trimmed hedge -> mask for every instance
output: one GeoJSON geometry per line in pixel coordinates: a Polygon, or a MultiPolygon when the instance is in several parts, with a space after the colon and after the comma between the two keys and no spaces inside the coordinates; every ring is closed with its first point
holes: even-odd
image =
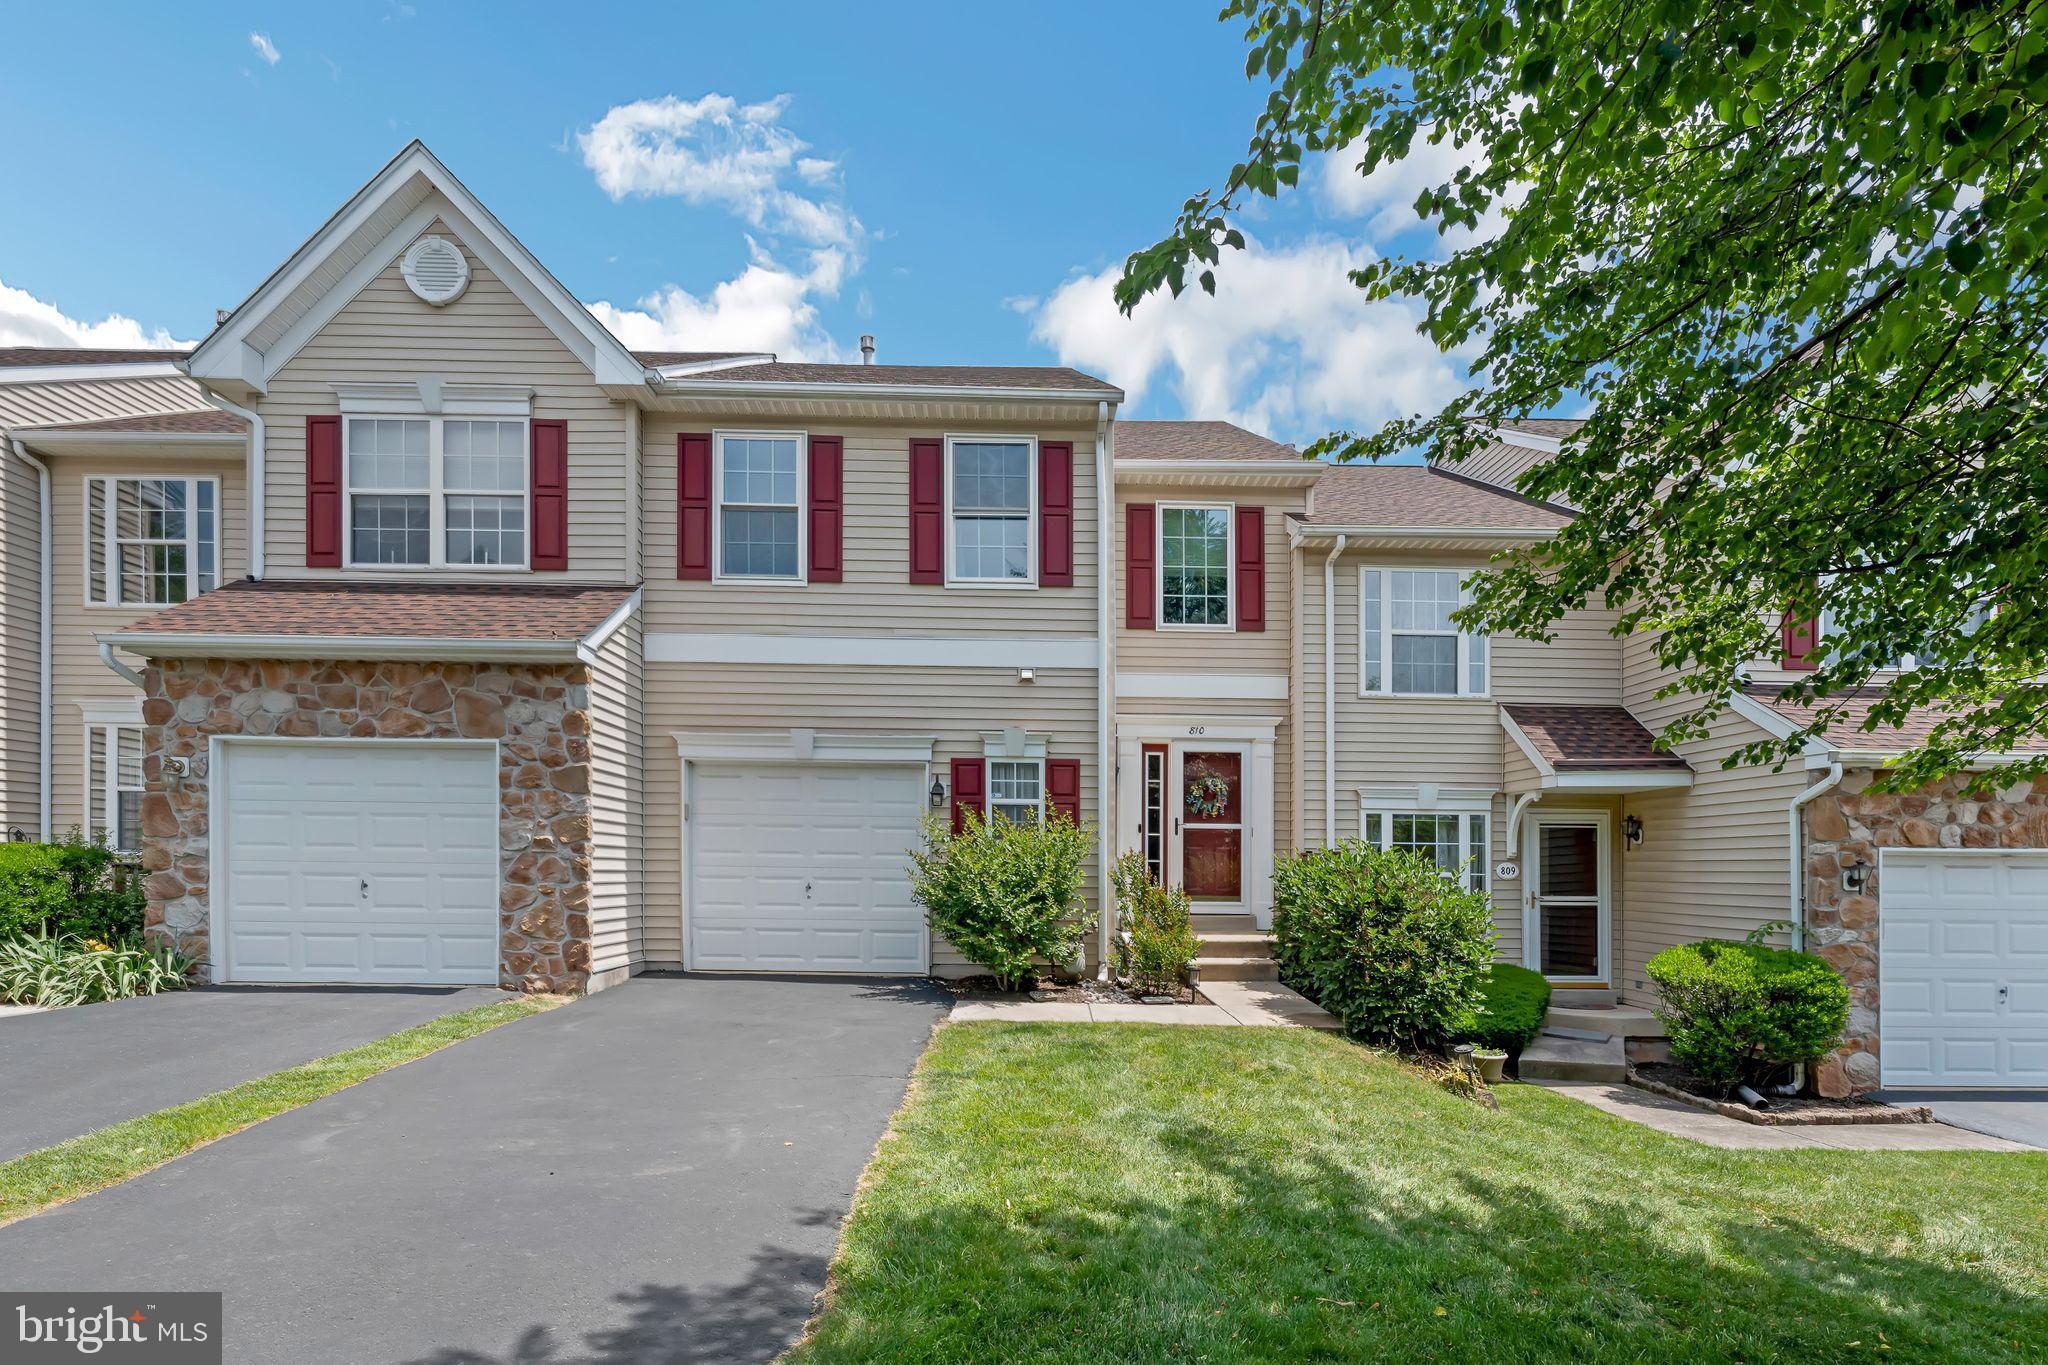
{"type": "Polygon", "coordinates": [[[913,897],[926,908],[930,925],[967,959],[989,970],[1005,990],[1022,990],[1031,986],[1041,962],[1063,970],[1077,963],[1093,923],[1082,914],[1085,865],[1093,841],[1090,829],[1052,811],[1041,821],[1018,823],[999,817],[987,821],[969,811],[963,829],[955,833],[944,815],[929,815],[924,822],[924,849],[910,851],[913,897]]]}
{"type": "Polygon", "coordinates": [[[1281,859],[1275,873],[1275,945],[1285,981],[1336,1015],[1355,1036],[1413,1051],[1442,1050],[1477,1004],[1495,943],[1491,907],[1483,895],[1442,874],[1433,862],[1409,851],[1383,850],[1350,838],[1329,849],[1313,849],[1281,859]]]}
{"type": "Polygon", "coordinates": [[[1741,1083],[1760,1085],[1786,1064],[1816,1061],[1838,1044],[1847,1020],[1848,992],[1841,975],[1817,956],[1749,943],[1710,940],[1668,948],[1648,961],[1647,972],[1663,999],[1656,1012],[1666,1028],[1673,1058],[1698,1078],[1720,1088],[1724,1096],[1741,1083]]]}
{"type": "Polygon", "coordinates": [[[1517,1056],[1540,1032],[1552,998],[1552,986],[1538,971],[1506,963],[1495,963],[1480,984],[1481,1002],[1459,1022],[1456,1038],[1517,1056]]]}
{"type": "Polygon", "coordinates": [[[106,941],[139,936],[143,927],[144,899],[140,876],[123,874],[116,854],[102,842],[85,841],[75,834],[68,841],[48,844],[0,843],[0,938],[35,933],[92,938],[106,941]]]}

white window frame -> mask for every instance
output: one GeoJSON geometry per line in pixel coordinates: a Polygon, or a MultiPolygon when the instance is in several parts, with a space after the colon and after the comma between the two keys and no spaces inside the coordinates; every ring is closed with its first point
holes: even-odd
{"type": "MultiPolygon", "coordinates": [[[[1492,802],[1490,798],[1483,801],[1445,800],[1428,809],[1418,803],[1378,802],[1361,804],[1358,829],[1360,839],[1384,850],[1393,849],[1392,822],[1396,816],[1457,819],[1459,846],[1469,857],[1474,846],[1472,823],[1475,819],[1484,823],[1481,851],[1461,883],[1490,898],[1492,894],[1490,867],[1495,835],[1492,819],[1492,802]],[[1368,821],[1375,816],[1380,820],[1380,836],[1375,844],[1368,835],[1368,821]]],[[[1445,871],[1447,879],[1454,875],[1445,871]]]]}
{"type": "Polygon", "coordinates": [[[213,488],[214,542],[214,586],[224,581],[225,525],[222,482],[219,476],[125,472],[85,476],[81,482],[82,572],[81,588],[83,605],[89,608],[116,608],[129,611],[160,609],[174,603],[126,602],[115,596],[118,537],[115,532],[115,486],[124,481],[184,482],[187,486],[187,601],[200,595],[196,506],[197,485],[206,484],[213,488]],[[95,544],[92,526],[92,493],[94,484],[107,485],[105,518],[100,540],[95,544]],[[93,569],[97,558],[108,596],[97,599],[93,593],[93,569]]]}
{"type": "MultiPolygon", "coordinates": [[[[1036,770],[1038,784],[1037,817],[1040,822],[1044,822],[1047,805],[1046,776],[1046,759],[1041,756],[1017,756],[1005,755],[985,757],[984,794],[983,816],[985,821],[991,820],[996,812],[998,803],[995,798],[994,766],[999,763],[1030,767],[1036,770]]],[[[1014,801],[1003,804],[1017,805],[1014,801]]]]}
{"type": "Polygon", "coordinates": [[[1155,583],[1155,621],[1159,630],[1217,633],[1230,633],[1236,631],[1236,504],[1231,502],[1181,501],[1158,503],[1155,517],[1154,573],[1155,583]],[[1165,513],[1170,510],[1223,511],[1225,518],[1225,576],[1226,620],[1222,624],[1169,623],[1166,618],[1166,569],[1164,561],[1165,513]]]}
{"type": "MultiPolygon", "coordinates": [[[[714,583],[768,584],[804,586],[808,584],[808,441],[808,431],[732,430],[713,430],[712,501],[712,570],[714,583]],[[723,512],[726,506],[723,481],[725,440],[730,439],[787,439],[795,441],[797,449],[796,478],[797,563],[795,575],[727,574],[723,568],[723,512]]],[[[742,503],[739,507],[769,507],[773,505],[742,503]]]]}
{"type": "Polygon", "coordinates": [[[139,716],[131,720],[88,719],[84,727],[83,798],[82,832],[90,840],[96,827],[105,831],[109,847],[124,853],[140,852],[140,847],[129,848],[119,844],[119,794],[124,791],[134,791],[138,796],[147,789],[139,777],[136,786],[125,788],[120,785],[119,763],[120,731],[133,730],[146,749],[144,727],[139,716]],[[92,790],[91,777],[96,749],[105,779],[105,786],[98,793],[92,790]]]}
{"type": "MultiPolygon", "coordinates": [[[[1400,572],[1453,573],[1458,576],[1460,606],[1470,602],[1469,580],[1477,570],[1451,566],[1402,564],[1364,564],[1357,569],[1357,628],[1358,634],[1357,685],[1359,696],[1441,700],[1490,698],[1494,671],[1492,637],[1488,635],[1485,655],[1486,689],[1471,690],[1474,633],[1460,628],[1456,633],[1456,690],[1451,692],[1396,692],[1392,688],[1393,660],[1391,614],[1391,573],[1400,572]],[[1380,573],[1379,599],[1380,619],[1380,687],[1367,686],[1366,648],[1366,575],[1380,573]]],[[[1403,631],[1402,634],[1443,634],[1439,632],[1403,631]]]]}
{"type": "Polygon", "coordinates": [[[1028,435],[993,433],[950,433],[944,436],[944,549],[947,586],[982,589],[1036,589],[1039,577],[1040,501],[1040,458],[1038,437],[1028,435]],[[1026,522],[1027,576],[1022,579],[964,577],[957,574],[954,492],[954,451],[957,443],[1016,443],[1025,446],[1029,495],[1026,522]]]}
{"type": "Polygon", "coordinates": [[[527,414],[458,411],[445,413],[352,411],[342,415],[342,533],[344,566],[352,571],[410,573],[432,570],[486,574],[527,572],[531,567],[534,540],[531,417],[527,414]],[[454,563],[447,559],[446,498],[453,496],[508,498],[514,495],[504,490],[447,489],[443,459],[445,423],[451,421],[519,424],[523,434],[522,449],[526,452],[521,492],[524,530],[522,559],[519,563],[487,564],[454,563]],[[358,489],[353,485],[350,428],[355,421],[425,421],[428,425],[428,486],[424,489],[358,489]],[[354,559],[353,501],[359,492],[365,496],[427,496],[429,501],[429,556],[427,562],[399,564],[354,559]]]}
{"type": "MultiPolygon", "coordinates": [[[[1913,671],[1933,661],[1931,657],[1907,653],[1894,660],[1875,666],[1872,670],[1873,674],[1896,674],[1913,671]]],[[[1832,608],[1824,605],[1816,619],[1816,642],[1837,633],[1832,608]]],[[[1782,658],[1766,661],[1774,666],[1782,663],[1782,658]]],[[[1987,612],[1980,625],[1988,622],[1991,615],[1987,612]]]]}

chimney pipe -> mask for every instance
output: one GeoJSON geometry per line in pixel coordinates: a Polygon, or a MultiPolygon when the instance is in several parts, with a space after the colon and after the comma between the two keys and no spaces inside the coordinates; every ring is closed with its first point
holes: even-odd
{"type": "Polygon", "coordinates": [[[860,348],[864,365],[873,365],[875,361],[875,337],[871,334],[863,334],[860,338],[860,348]]]}

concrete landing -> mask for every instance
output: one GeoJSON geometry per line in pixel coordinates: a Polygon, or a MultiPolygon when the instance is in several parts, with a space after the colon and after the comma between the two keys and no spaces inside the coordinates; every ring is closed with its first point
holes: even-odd
{"type": "Polygon", "coordinates": [[[1597,1040],[1561,1037],[1546,1032],[1522,1051],[1518,1064],[1518,1075],[1523,1080],[1606,1082],[1618,1083],[1625,1081],[1627,1064],[1623,1039],[1616,1035],[1597,1040]]]}
{"type": "Polygon", "coordinates": [[[1824,1149],[1874,1151],[1962,1151],[2017,1152],[2030,1150],[2022,1144],[1938,1123],[1851,1125],[1759,1125],[1707,1111],[1623,1084],[1541,1081],[1545,1088],[1670,1135],[1724,1149],[1824,1149]]]}
{"type": "Polygon", "coordinates": [[[1667,1032],[1652,1011],[1632,1006],[1589,1006],[1556,1003],[1555,996],[1545,1020],[1545,1027],[1609,1034],[1625,1038],[1664,1038],[1667,1032]]]}
{"type": "Polygon", "coordinates": [[[1208,981],[1201,986],[1202,993],[1214,1004],[1222,1008],[1241,1024],[1255,1026],[1295,1026],[1341,1032],[1343,1025],[1335,1016],[1293,990],[1275,981],[1208,981]]]}

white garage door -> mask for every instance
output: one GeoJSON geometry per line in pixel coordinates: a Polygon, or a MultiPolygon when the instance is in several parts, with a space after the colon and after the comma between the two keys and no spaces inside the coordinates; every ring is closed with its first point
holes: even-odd
{"type": "Polygon", "coordinates": [[[927,965],[923,911],[911,899],[907,850],[917,844],[924,799],[922,765],[848,766],[805,764],[741,766],[692,763],[688,783],[690,967],[699,969],[899,973],[923,973],[927,965]]]}
{"type": "Polygon", "coordinates": [[[245,982],[494,983],[498,980],[498,765],[494,745],[460,746],[402,740],[367,744],[233,744],[226,746],[226,979],[245,982]]]}
{"type": "Polygon", "coordinates": [[[1879,943],[1882,1080],[1888,1086],[2048,1087],[2048,851],[1916,852],[1888,849],[1881,854],[1879,943]]]}

